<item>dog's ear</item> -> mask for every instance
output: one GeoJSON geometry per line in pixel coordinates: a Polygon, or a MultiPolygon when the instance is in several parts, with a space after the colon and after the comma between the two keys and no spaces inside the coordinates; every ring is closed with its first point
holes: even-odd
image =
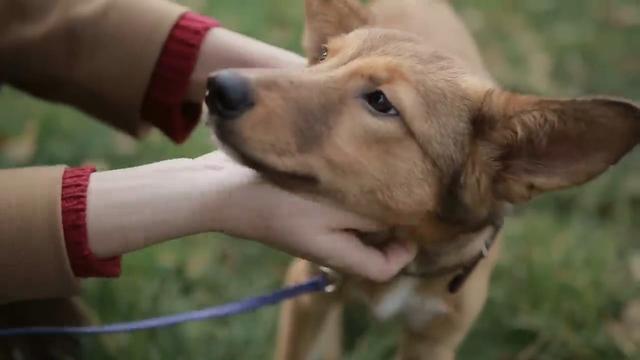
{"type": "Polygon", "coordinates": [[[313,64],[318,62],[323,51],[323,47],[328,41],[332,37],[348,33],[358,28],[366,25],[370,21],[371,15],[369,9],[357,0],[305,0],[306,26],[305,25],[304,46],[305,50],[310,63],[313,64]]]}
{"type": "Polygon", "coordinates": [[[526,201],[536,194],[582,184],[594,178],[616,163],[640,141],[640,108],[628,101],[603,98],[560,100],[546,99],[495,90],[486,92],[474,123],[475,133],[485,154],[493,163],[493,192],[499,199],[515,203],[526,201]]]}

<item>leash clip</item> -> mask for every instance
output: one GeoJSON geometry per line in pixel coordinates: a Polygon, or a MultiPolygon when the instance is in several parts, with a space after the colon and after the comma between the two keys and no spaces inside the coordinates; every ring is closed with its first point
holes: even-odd
{"type": "Polygon", "coordinates": [[[342,283],[342,278],[341,274],[330,268],[323,266],[319,266],[319,270],[324,278],[328,281],[328,284],[324,287],[323,292],[329,294],[337,292],[339,288],[342,283]]]}

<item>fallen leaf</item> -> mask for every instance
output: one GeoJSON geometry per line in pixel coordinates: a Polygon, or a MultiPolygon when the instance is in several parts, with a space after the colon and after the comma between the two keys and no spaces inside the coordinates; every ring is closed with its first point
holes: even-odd
{"type": "Polygon", "coordinates": [[[640,253],[635,253],[630,256],[628,266],[629,266],[629,270],[633,278],[636,282],[640,282],[640,253]]]}
{"type": "Polygon", "coordinates": [[[609,335],[614,341],[620,350],[630,357],[639,353],[640,353],[640,299],[635,299],[626,304],[620,316],[620,320],[610,321],[606,324],[606,330],[609,335]]]}
{"type": "Polygon", "coordinates": [[[84,166],[93,166],[95,167],[97,171],[105,171],[110,170],[110,166],[106,160],[102,159],[88,159],[81,164],[84,166]]]}
{"type": "Polygon", "coordinates": [[[202,276],[205,271],[211,266],[211,254],[206,251],[201,251],[190,255],[187,261],[186,266],[186,273],[187,277],[194,280],[202,276]]]}
{"type": "Polygon", "coordinates": [[[137,148],[137,143],[135,139],[128,135],[118,132],[114,132],[113,138],[114,150],[120,155],[130,155],[134,154],[137,148]]]}
{"type": "Polygon", "coordinates": [[[625,28],[626,27],[633,27],[640,26],[640,10],[637,5],[620,5],[610,10],[612,10],[609,15],[609,19],[610,23],[614,26],[625,28]]]}
{"type": "Polygon", "coordinates": [[[37,142],[39,130],[39,126],[37,122],[32,120],[26,123],[24,130],[21,134],[13,138],[3,138],[0,144],[0,152],[10,161],[16,164],[24,164],[32,160],[37,148],[37,142]]]}
{"type": "Polygon", "coordinates": [[[174,251],[163,251],[156,254],[156,260],[158,264],[164,266],[168,268],[175,268],[177,263],[177,257],[174,251]]]}

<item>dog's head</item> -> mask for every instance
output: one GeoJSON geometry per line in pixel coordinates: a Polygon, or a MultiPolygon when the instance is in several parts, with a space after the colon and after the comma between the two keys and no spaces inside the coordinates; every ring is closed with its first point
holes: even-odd
{"type": "Polygon", "coordinates": [[[419,38],[407,33],[375,28],[367,9],[351,0],[308,0],[305,45],[311,66],[305,69],[251,72],[223,71],[210,77],[207,102],[211,110],[211,122],[222,145],[247,165],[253,167],[275,183],[286,188],[327,197],[352,210],[394,225],[436,224],[466,228],[482,224],[501,204],[523,202],[538,194],[584,183],[607,169],[635,146],[640,138],[640,109],[629,102],[602,98],[564,100],[546,99],[503,91],[469,73],[456,60],[425,46],[419,38]]]}

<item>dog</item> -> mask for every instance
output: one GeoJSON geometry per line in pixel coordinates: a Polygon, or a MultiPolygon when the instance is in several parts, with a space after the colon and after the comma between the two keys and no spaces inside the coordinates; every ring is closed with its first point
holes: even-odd
{"type": "MultiPolygon", "coordinates": [[[[345,276],[339,292],[304,296],[283,305],[275,354],[276,359],[341,358],[341,315],[345,302],[355,300],[367,303],[376,318],[401,320],[404,329],[398,349],[397,359],[455,359],[456,351],[484,306],[491,276],[500,248],[500,229],[506,210],[513,204],[522,204],[539,194],[585,184],[615,164],[640,141],[640,108],[627,100],[601,97],[572,99],[554,99],[514,93],[500,88],[486,69],[474,40],[447,0],[378,0],[365,5],[356,0],[305,0],[306,18],[304,45],[310,66],[301,70],[224,71],[213,74],[208,81],[209,122],[221,147],[272,183],[296,193],[329,200],[345,208],[388,225],[393,238],[413,239],[420,246],[415,261],[389,282],[377,283],[353,276],[345,276]]],[[[292,264],[285,278],[288,284],[302,282],[319,273],[318,266],[299,259],[292,264]]]]}

